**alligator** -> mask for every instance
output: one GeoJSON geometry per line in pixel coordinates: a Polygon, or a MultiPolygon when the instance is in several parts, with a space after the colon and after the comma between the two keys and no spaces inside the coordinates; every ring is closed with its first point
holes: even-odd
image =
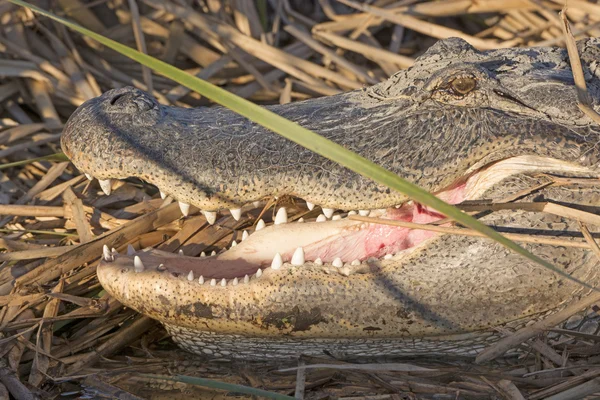
{"type": "MultiPolygon", "coordinates": [[[[304,148],[222,107],[207,107],[195,109],[160,105],[151,95],[128,86],[110,91],[81,105],[68,120],[62,136],[61,147],[80,171],[99,180],[103,191],[110,192],[112,180],[136,177],[159,187],[161,194],[177,200],[185,217],[195,205],[212,225],[246,216],[264,199],[276,202],[288,197],[304,217],[300,220],[282,205],[256,222],[235,244],[209,256],[192,257],[147,249],[120,254],[106,247],[96,273],[104,288],[125,305],[160,321],[178,344],[189,351],[223,358],[288,358],[296,354],[334,354],[341,357],[434,354],[475,355],[500,335],[498,327],[516,329],[559,309],[590,292],[586,288],[529,261],[486,238],[435,233],[361,220],[356,215],[426,224],[441,220],[443,215],[304,148]]],[[[597,184],[600,128],[577,107],[577,96],[567,51],[559,48],[514,48],[480,52],[459,38],[441,40],[415,60],[415,65],[370,88],[267,108],[373,161],[452,204],[471,202],[502,202],[520,196],[521,201],[553,202],[597,212],[600,196],[597,184]],[[575,178],[571,184],[544,184],[548,177],[586,178],[592,185],[575,178]]],[[[562,216],[522,209],[491,212],[481,216],[481,221],[506,232],[564,235],[564,241],[582,240],[577,222],[562,216]]],[[[567,273],[594,286],[600,281],[597,259],[589,248],[531,243],[523,246],[567,273]]],[[[585,39],[577,44],[593,109],[600,111],[600,39],[585,39]]]]}

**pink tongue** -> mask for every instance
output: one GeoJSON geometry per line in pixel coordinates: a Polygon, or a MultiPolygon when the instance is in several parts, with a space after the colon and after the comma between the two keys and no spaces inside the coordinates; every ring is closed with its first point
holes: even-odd
{"type": "MultiPolygon", "coordinates": [[[[314,243],[304,248],[306,260],[314,260],[319,257],[325,262],[331,262],[338,257],[345,261],[364,260],[370,257],[380,258],[388,254],[393,254],[416,245],[427,239],[436,235],[436,233],[429,231],[411,229],[379,224],[366,224],[365,228],[355,231],[348,231],[343,234],[327,240],[314,243]]],[[[395,220],[425,224],[442,219],[444,216],[419,204],[408,203],[397,209],[393,208],[387,209],[385,214],[380,218],[395,220]]],[[[441,199],[452,204],[456,204],[463,201],[464,185],[436,195],[441,199]]]]}

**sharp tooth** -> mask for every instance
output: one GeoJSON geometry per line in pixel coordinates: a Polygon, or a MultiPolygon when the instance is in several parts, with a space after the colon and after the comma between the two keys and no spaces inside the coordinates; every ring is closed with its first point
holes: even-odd
{"type": "Polygon", "coordinates": [[[159,190],[161,199],[163,199],[164,200],[167,196],[168,195],[161,190],[159,190]]]}
{"type": "Polygon", "coordinates": [[[225,287],[227,283],[225,278],[223,278],[221,282],[221,286],[224,287],[225,287]]]}
{"type": "Polygon", "coordinates": [[[203,251],[202,253],[201,251],[200,257],[202,258],[206,257],[206,253],[203,251]]]}
{"type": "Polygon", "coordinates": [[[241,240],[243,241],[247,239],[249,235],[248,231],[246,230],[244,230],[242,235],[242,239],[241,240]]]}
{"type": "Polygon", "coordinates": [[[356,211],[352,210],[348,212],[348,215],[356,215],[357,213],[356,211]]]}
{"type": "Polygon", "coordinates": [[[115,248],[111,248],[111,252],[114,254],[118,254],[118,252],[115,248]]]}
{"type": "Polygon", "coordinates": [[[215,223],[217,215],[217,212],[211,211],[201,211],[204,216],[209,224],[212,225],[215,223]]]}
{"type": "Polygon", "coordinates": [[[332,220],[340,220],[342,219],[341,215],[334,215],[332,218],[332,220]]]}
{"type": "Polygon", "coordinates": [[[392,258],[394,256],[391,254],[387,254],[384,256],[384,260],[385,259],[387,260],[392,258]]]}
{"type": "Polygon", "coordinates": [[[281,207],[277,212],[274,222],[275,225],[284,224],[288,222],[288,220],[287,211],[285,207],[281,207]]]}
{"type": "Polygon", "coordinates": [[[351,272],[350,268],[346,266],[344,267],[339,269],[340,274],[341,274],[347,277],[350,276],[351,272]]]}
{"type": "Polygon", "coordinates": [[[213,250],[210,255],[212,256],[216,256],[216,254],[217,254],[215,250],[213,250]]]}
{"type": "Polygon", "coordinates": [[[321,214],[317,217],[316,222],[323,222],[327,221],[327,217],[325,215],[321,214]]]}
{"type": "Polygon", "coordinates": [[[212,278],[214,279],[211,279],[210,284],[212,286],[216,286],[216,279],[212,278]]]}
{"type": "Polygon", "coordinates": [[[259,201],[255,201],[252,203],[254,208],[258,208],[260,206],[261,202],[259,201]]]}
{"type": "Polygon", "coordinates": [[[243,283],[244,282],[245,284],[249,283],[249,275],[246,274],[244,277],[243,283]]]}
{"type": "Polygon", "coordinates": [[[353,266],[357,266],[361,264],[360,260],[356,259],[355,260],[351,262],[352,267],[353,266]]]}
{"type": "Polygon", "coordinates": [[[359,210],[359,215],[365,217],[369,215],[370,214],[370,210],[359,210]]]}
{"type": "Polygon", "coordinates": [[[262,269],[259,268],[256,273],[256,277],[259,278],[261,277],[263,272],[262,269]]]}
{"type": "Polygon", "coordinates": [[[134,248],[130,243],[127,247],[127,255],[129,256],[135,254],[135,252],[136,252],[134,248]]]}
{"type": "Polygon", "coordinates": [[[102,190],[107,196],[110,195],[112,186],[111,178],[106,180],[99,180],[99,183],[102,190]]]}
{"type": "Polygon", "coordinates": [[[333,266],[339,268],[340,268],[344,265],[343,264],[342,260],[338,257],[332,263],[333,266]]]}
{"type": "Polygon", "coordinates": [[[283,261],[281,256],[280,253],[276,253],[272,261],[271,268],[275,270],[276,270],[280,269],[283,264],[283,261]]]}
{"type": "Polygon", "coordinates": [[[91,181],[94,179],[93,176],[87,173],[85,173],[86,178],[91,181]]]}
{"type": "Polygon", "coordinates": [[[144,270],[144,266],[139,256],[135,256],[134,259],[134,271],[137,272],[143,272],[144,270]]]}
{"type": "Polygon", "coordinates": [[[314,209],[315,205],[312,203],[307,201],[306,204],[307,208],[312,211],[314,209]]]}
{"type": "Polygon", "coordinates": [[[312,262],[316,265],[323,265],[323,263],[321,259],[322,258],[318,258],[312,262]]]}
{"type": "Polygon", "coordinates": [[[264,228],[265,228],[266,224],[265,223],[261,218],[257,223],[255,229],[255,231],[258,231],[264,228]]]}
{"type": "Polygon", "coordinates": [[[304,218],[302,217],[298,219],[297,222],[299,223],[303,223],[304,222],[304,218]]]}
{"type": "Polygon", "coordinates": [[[103,257],[105,261],[113,261],[113,258],[111,253],[107,245],[104,245],[103,248],[103,257]]]}
{"type": "Polygon", "coordinates": [[[295,251],[293,255],[291,260],[291,264],[297,266],[303,265],[305,262],[305,258],[304,251],[302,247],[298,247],[295,251]]]}
{"type": "Polygon", "coordinates": [[[159,264],[157,268],[157,271],[163,272],[161,271],[166,271],[166,266],[165,268],[164,264],[159,264]]]}
{"type": "Polygon", "coordinates": [[[194,279],[194,274],[192,270],[190,270],[187,277],[188,281],[193,281],[194,279]]]}
{"type": "Polygon", "coordinates": [[[233,279],[232,284],[234,286],[238,285],[238,279],[237,277],[233,279]]]}
{"type": "Polygon", "coordinates": [[[203,276],[201,275],[199,279],[198,280],[199,284],[202,284],[200,285],[204,284],[205,281],[203,276]]]}
{"type": "Polygon", "coordinates": [[[237,243],[234,239],[231,244],[231,248],[235,247],[236,245],[237,247],[237,243]]]}
{"type": "Polygon", "coordinates": [[[178,254],[180,256],[184,256],[184,253],[182,249],[179,249],[178,254]]]}
{"type": "Polygon", "coordinates": [[[326,208],[322,208],[323,213],[327,218],[331,218],[334,212],[334,209],[326,208]]]}
{"type": "Polygon", "coordinates": [[[182,214],[183,214],[183,216],[187,217],[189,213],[190,205],[186,203],[183,202],[179,202],[179,206],[182,214]]]}
{"type": "Polygon", "coordinates": [[[242,212],[241,208],[236,208],[238,209],[230,209],[230,212],[233,218],[237,221],[241,218],[241,214],[242,212]]]}

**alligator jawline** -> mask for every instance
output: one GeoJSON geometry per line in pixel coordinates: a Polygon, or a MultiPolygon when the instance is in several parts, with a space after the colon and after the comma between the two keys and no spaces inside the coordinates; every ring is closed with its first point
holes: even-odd
{"type": "MultiPolygon", "coordinates": [[[[242,282],[248,282],[251,276],[260,277],[267,268],[274,272],[292,267],[309,266],[348,275],[369,270],[373,261],[383,261],[404,256],[438,234],[432,232],[357,221],[346,218],[320,222],[311,221],[283,223],[285,209],[275,219],[275,224],[256,231],[245,240],[229,249],[207,257],[189,257],[153,250],[137,252],[131,250],[126,257],[106,248],[102,262],[120,267],[123,271],[132,268],[139,273],[162,272],[208,284],[226,286],[229,281],[234,285],[242,282]]],[[[479,198],[489,188],[509,176],[519,173],[552,170],[570,172],[580,172],[586,168],[557,160],[534,156],[519,156],[500,161],[471,173],[467,178],[462,178],[448,189],[438,193],[438,197],[452,204],[479,198]]],[[[420,223],[431,223],[444,217],[439,213],[408,201],[395,208],[371,211],[371,216],[420,223]]]]}

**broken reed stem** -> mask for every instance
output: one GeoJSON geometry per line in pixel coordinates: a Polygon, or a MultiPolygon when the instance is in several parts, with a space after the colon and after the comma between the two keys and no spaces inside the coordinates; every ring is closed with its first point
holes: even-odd
{"type": "MultiPolygon", "coordinates": [[[[466,228],[444,227],[435,225],[421,224],[409,222],[367,217],[352,215],[347,218],[358,221],[395,226],[411,229],[431,231],[441,233],[451,234],[476,237],[487,237],[486,235],[474,230],[466,228]]],[[[562,239],[543,237],[534,235],[503,233],[503,235],[511,240],[524,243],[545,244],[555,246],[560,246],[586,249],[590,249],[590,245],[586,242],[562,239]]]]}

